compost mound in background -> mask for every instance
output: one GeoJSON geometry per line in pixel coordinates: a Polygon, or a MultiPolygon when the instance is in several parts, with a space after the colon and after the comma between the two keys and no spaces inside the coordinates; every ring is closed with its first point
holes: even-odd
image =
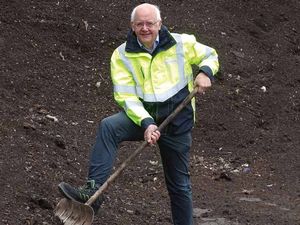
{"type": "MultiPolygon", "coordinates": [[[[299,187],[300,87],[299,63],[300,59],[299,23],[300,1],[241,1],[206,1],[169,1],[151,1],[160,6],[164,24],[173,32],[194,34],[200,42],[215,48],[219,55],[221,68],[211,90],[204,95],[197,95],[197,114],[195,127],[193,131],[193,146],[191,150],[191,174],[193,185],[195,224],[258,224],[294,225],[300,223],[299,216],[300,191],[299,187]]],[[[14,225],[61,224],[52,212],[61,197],[56,187],[62,180],[77,186],[85,183],[90,150],[93,144],[99,122],[104,118],[120,110],[113,100],[109,66],[110,57],[114,49],[124,41],[129,28],[129,16],[132,9],[140,1],[25,1],[1,1],[0,6],[0,165],[1,194],[0,207],[0,224],[14,225]]],[[[144,150],[106,192],[106,200],[99,215],[95,218],[95,224],[121,224],[125,225],[154,224],[171,224],[168,195],[166,191],[158,149],[153,147],[144,150]]],[[[121,144],[115,166],[119,165],[140,143],[129,142],[121,144]]]]}

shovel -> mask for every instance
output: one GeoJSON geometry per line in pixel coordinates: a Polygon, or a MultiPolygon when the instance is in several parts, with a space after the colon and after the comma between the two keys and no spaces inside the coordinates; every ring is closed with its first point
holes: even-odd
{"type": "MultiPolygon", "coordinates": [[[[148,145],[148,141],[144,141],[141,146],[134,151],[106,181],[90,198],[85,204],[65,198],[61,199],[54,210],[55,215],[58,216],[65,225],[91,225],[93,221],[94,217],[94,212],[91,206],[94,201],[106,190],[109,186],[120,174],[124,169],[132,160],[136,156],[148,145]]],[[[163,122],[158,128],[157,130],[162,131],[169,123],[191,100],[197,92],[197,88],[194,88],[193,90],[183,101],[163,122]]]]}

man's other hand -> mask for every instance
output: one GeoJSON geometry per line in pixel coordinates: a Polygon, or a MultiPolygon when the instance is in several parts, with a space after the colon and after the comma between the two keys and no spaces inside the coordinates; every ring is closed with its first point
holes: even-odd
{"type": "Polygon", "coordinates": [[[202,72],[200,72],[196,77],[194,82],[194,86],[198,88],[198,93],[203,93],[201,94],[205,93],[206,90],[211,87],[211,81],[209,77],[202,72]]]}

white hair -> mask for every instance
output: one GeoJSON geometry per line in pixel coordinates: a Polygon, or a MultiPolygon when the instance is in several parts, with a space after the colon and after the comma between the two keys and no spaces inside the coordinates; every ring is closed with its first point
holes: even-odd
{"type": "MultiPolygon", "coordinates": [[[[153,6],[155,10],[156,14],[156,19],[160,21],[161,21],[161,15],[159,7],[156,5],[149,4],[147,3],[143,3],[145,4],[153,6]]],[[[136,6],[133,10],[131,14],[131,22],[133,22],[135,18],[137,8],[141,6],[142,5],[137,5],[139,6],[136,6]]]]}

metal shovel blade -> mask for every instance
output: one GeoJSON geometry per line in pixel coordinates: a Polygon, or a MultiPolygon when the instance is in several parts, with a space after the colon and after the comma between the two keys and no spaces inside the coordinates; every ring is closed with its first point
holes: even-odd
{"type": "Polygon", "coordinates": [[[55,215],[66,225],[91,225],[93,221],[94,217],[94,212],[91,206],[71,200],[66,198],[62,198],[54,210],[55,215]]]}

